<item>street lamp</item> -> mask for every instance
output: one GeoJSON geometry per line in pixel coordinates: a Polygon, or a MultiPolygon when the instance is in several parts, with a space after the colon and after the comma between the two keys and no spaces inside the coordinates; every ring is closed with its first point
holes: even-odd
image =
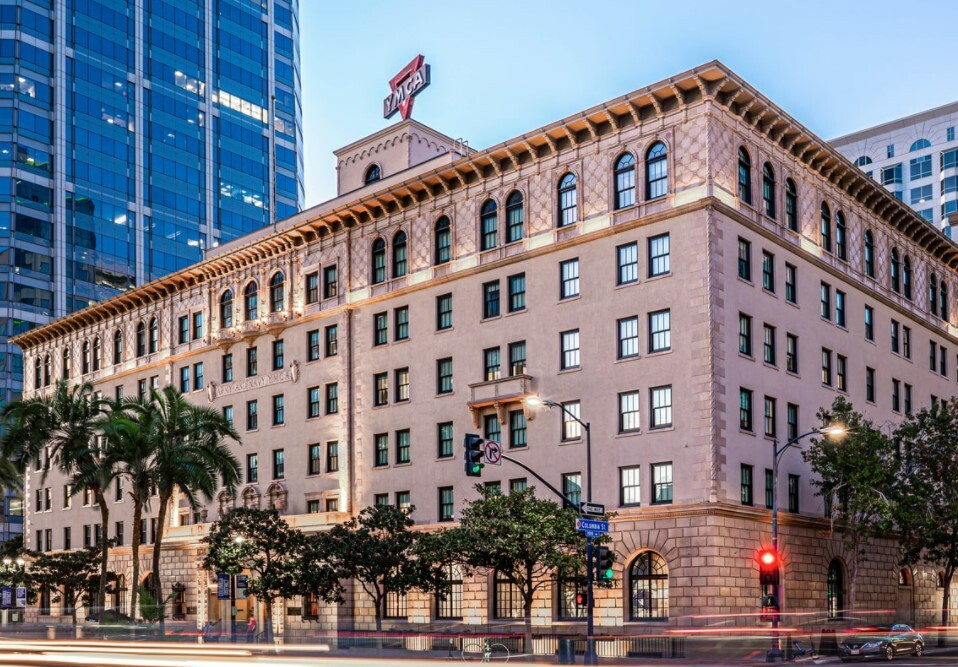
{"type": "MultiPolygon", "coordinates": [[[[594,631],[594,566],[593,556],[594,550],[592,537],[587,536],[587,636],[587,644],[584,656],[584,664],[598,664],[593,635],[594,631]]],[[[585,432],[586,446],[586,499],[587,503],[592,503],[592,493],[591,430],[589,422],[584,422],[561,403],[548,399],[543,399],[537,396],[532,396],[525,399],[525,405],[534,408],[542,406],[559,408],[564,414],[579,424],[585,432]]]]}
{"type": "MultiPolygon", "coordinates": [[[[780,447],[777,437],[772,439],[772,487],[771,491],[772,499],[771,517],[772,525],[772,550],[777,558],[779,554],[778,525],[778,470],[780,461],[784,453],[791,447],[799,448],[800,441],[807,437],[814,435],[823,435],[829,439],[836,440],[845,436],[850,430],[842,423],[833,423],[826,426],[817,428],[793,437],[780,447]]],[[[778,609],[772,616],[772,646],[767,655],[767,662],[774,662],[782,660],[783,656],[780,649],[777,631],[781,606],[780,593],[781,585],[777,580],[773,587],[773,596],[778,609]]]]}

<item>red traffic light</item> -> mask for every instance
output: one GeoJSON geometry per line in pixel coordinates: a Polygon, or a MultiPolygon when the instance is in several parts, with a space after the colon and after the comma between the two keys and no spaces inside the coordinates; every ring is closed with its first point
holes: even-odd
{"type": "Polygon", "coordinates": [[[575,600],[575,604],[578,606],[584,606],[587,602],[585,593],[576,593],[575,600]]]}
{"type": "Polygon", "coordinates": [[[758,563],[764,568],[771,568],[780,566],[781,559],[780,555],[772,549],[763,549],[758,554],[758,563]]]}

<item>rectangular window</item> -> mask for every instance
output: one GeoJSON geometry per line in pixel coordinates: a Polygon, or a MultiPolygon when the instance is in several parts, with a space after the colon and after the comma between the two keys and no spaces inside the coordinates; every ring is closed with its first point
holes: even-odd
{"type": "Polygon", "coordinates": [[[929,341],[929,370],[936,371],[937,361],[937,344],[933,341],[929,341]]]}
{"type": "Polygon", "coordinates": [[[618,339],[617,344],[617,359],[623,359],[637,357],[639,352],[638,317],[634,316],[617,320],[618,339]]]}
{"type": "Polygon", "coordinates": [[[388,314],[384,312],[382,313],[373,314],[374,322],[374,333],[373,346],[379,346],[384,345],[388,343],[388,314]]]}
{"type": "Polygon", "coordinates": [[[147,379],[139,379],[137,385],[138,389],[137,390],[138,397],[142,399],[146,397],[147,391],[147,379]]]}
{"type": "Polygon", "coordinates": [[[580,367],[580,354],[579,329],[565,332],[560,334],[561,342],[561,362],[560,366],[561,370],[566,370],[580,367]]]}
{"type": "Polygon", "coordinates": [[[946,141],[955,141],[955,127],[946,127],[946,141]]]}
{"type": "Polygon", "coordinates": [[[653,353],[666,351],[671,349],[670,309],[656,311],[649,314],[649,352],[653,353]]]}
{"type": "Polygon", "coordinates": [[[337,355],[338,351],[338,325],[334,325],[326,326],[325,331],[325,356],[329,357],[337,355]]]}
{"type": "Polygon", "coordinates": [[[873,403],[875,402],[875,370],[871,368],[866,368],[866,400],[873,403]]]}
{"type": "Polygon", "coordinates": [[[617,268],[617,285],[623,285],[638,282],[638,245],[635,241],[627,244],[621,245],[616,248],[617,268]]]}
{"type": "Polygon", "coordinates": [[[798,475],[794,475],[790,474],[788,477],[788,511],[794,513],[799,513],[799,483],[800,479],[798,475]]]}
{"type": "Polygon", "coordinates": [[[832,386],[833,381],[832,376],[832,351],[826,348],[822,348],[822,364],[821,383],[827,386],[832,386]]]}
{"type": "Polygon", "coordinates": [[[307,273],[305,279],[305,293],[306,303],[311,304],[316,303],[319,299],[319,275],[318,271],[307,273]]]}
{"type": "Polygon", "coordinates": [[[835,296],[835,321],[838,326],[845,327],[846,325],[846,294],[842,291],[836,289],[835,296]]]}
{"type": "Polygon", "coordinates": [[[192,318],[192,335],[194,341],[203,337],[203,312],[194,312],[192,318]]]}
{"type": "Polygon", "coordinates": [[[374,406],[382,406],[388,404],[388,373],[376,373],[373,378],[374,394],[374,406]]]}
{"type": "Polygon", "coordinates": [[[874,309],[870,306],[866,305],[864,311],[865,339],[869,341],[874,341],[874,309]]]}
{"type": "Polygon", "coordinates": [[[765,363],[772,365],[776,365],[776,344],[775,327],[765,324],[763,326],[763,359],[765,363]]]}
{"type": "Polygon", "coordinates": [[[831,287],[826,283],[822,282],[820,288],[820,316],[824,319],[831,320],[831,287]]]}
{"type": "Polygon", "coordinates": [[[501,442],[501,425],[496,413],[483,415],[483,429],[484,437],[489,440],[493,440],[497,442],[501,442]]]}
{"type": "Polygon", "coordinates": [[[500,379],[500,347],[484,349],[483,354],[484,381],[488,382],[500,379]]]}
{"type": "Polygon", "coordinates": [[[562,476],[562,491],[565,497],[576,507],[581,503],[581,473],[576,472],[572,473],[564,473],[562,476]]]}
{"type": "Polygon", "coordinates": [[[748,315],[743,313],[739,313],[739,353],[748,356],[752,356],[752,318],[748,315]]]}
{"type": "Polygon", "coordinates": [[[912,181],[932,176],[932,157],[930,154],[911,159],[909,163],[910,180],[912,181]]]}
{"type": "Polygon", "coordinates": [[[396,395],[395,402],[401,402],[408,401],[410,398],[410,393],[409,368],[401,368],[394,371],[396,391],[396,395]]]}
{"type": "Polygon", "coordinates": [[[901,412],[901,382],[897,379],[892,379],[892,410],[896,412],[901,412]]]}
{"type": "Polygon", "coordinates": [[[389,493],[378,493],[374,495],[373,500],[373,504],[378,507],[379,506],[389,506],[389,493]]]}
{"type": "Polygon", "coordinates": [[[753,466],[741,463],[740,470],[741,501],[743,505],[749,506],[753,505],[753,466]]]}
{"type": "Polygon", "coordinates": [[[649,264],[648,265],[648,274],[650,278],[670,273],[670,235],[666,233],[649,238],[648,243],[649,264]]]}
{"type": "Polygon", "coordinates": [[[564,299],[579,296],[580,292],[579,275],[579,261],[576,257],[575,259],[567,260],[560,263],[560,299],[564,299]]]}
{"type": "Polygon", "coordinates": [[[326,459],[326,473],[338,472],[339,468],[339,452],[338,441],[330,441],[326,443],[326,450],[327,454],[326,459]]]}
{"type": "Polygon", "coordinates": [[[773,505],[774,485],[773,471],[770,469],[765,469],[765,503],[766,509],[772,509],[773,505]]]}
{"type": "Polygon", "coordinates": [[[453,359],[450,357],[437,360],[437,394],[444,394],[453,392],[453,359]]]}
{"type": "Polygon", "coordinates": [[[339,512],[339,502],[338,498],[326,498],[325,501],[325,512],[339,512]]]}
{"type": "Polygon", "coordinates": [[[751,243],[740,237],[738,239],[738,277],[744,280],[751,281],[751,243]]]}
{"type": "Polygon", "coordinates": [[[847,358],[840,354],[836,356],[836,373],[837,389],[840,391],[847,391],[847,358]]]}
{"type": "Polygon", "coordinates": [[[325,387],[326,414],[334,414],[338,412],[338,383],[328,383],[325,387]]]}
{"type": "Polygon", "coordinates": [[[204,371],[203,362],[199,362],[193,365],[193,389],[197,391],[204,389],[204,371]]]}
{"type": "Polygon", "coordinates": [[[411,452],[410,433],[409,429],[395,431],[396,447],[396,463],[399,464],[409,463],[411,459],[411,452]]]}
{"type": "Polygon", "coordinates": [[[947,368],[947,350],[943,346],[939,346],[939,373],[944,377],[948,377],[947,368]]]}
{"type": "Polygon", "coordinates": [[[437,434],[438,458],[448,458],[454,456],[454,433],[453,422],[445,422],[437,424],[437,434]]]}
{"type": "Polygon", "coordinates": [[[438,490],[438,520],[442,522],[454,520],[454,491],[453,487],[440,487],[438,490]]]}
{"type": "Polygon", "coordinates": [[[71,527],[64,527],[63,532],[63,549],[67,551],[72,550],[71,531],[71,527]]]}
{"type": "Polygon", "coordinates": [[[799,426],[799,406],[788,402],[786,415],[787,421],[787,438],[790,440],[796,438],[799,434],[798,430],[799,426]]]}
{"type": "Polygon", "coordinates": [[[180,391],[185,394],[190,392],[190,370],[189,366],[185,366],[180,369],[180,391]]]}
{"type": "Polygon", "coordinates": [[[323,295],[325,299],[333,298],[337,295],[338,289],[338,272],[336,264],[330,266],[324,267],[323,272],[324,276],[324,293],[323,295]]]}
{"type": "Polygon", "coordinates": [[[316,499],[307,500],[307,514],[315,514],[320,513],[321,507],[320,500],[316,499]]]}
{"type": "Polygon", "coordinates": [[[663,504],[672,503],[673,497],[672,462],[652,464],[651,470],[653,486],[652,493],[652,504],[663,504]]]}
{"type": "Polygon", "coordinates": [[[247,464],[246,471],[247,469],[246,479],[247,483],[254,483],[258,482],[258,454],[254,453],[250,454],[247,454],[247,464]]]}
{"type": "Polygon", "coordinates": [[[524,310],[526,306],[526,288],[525,273],[521,273],[508,277],[509,301],[508,312],[516,312],[524,310]]]}
{"type": "Polygon", "coordinates": [[[891,323],[891,351],[894,353],[900,353],[900,323],[892,318],[891,323]]]}
{"type": "Polygon", "coordinates": [[[318,361],[320,358],[320,347],[319,330],[312,330],[307,332],[307,362],[318,361]]]}
{"type": "Polygon", "coordinates": [[[905,383],[904,386],[904,411],[906,415],[911,415],[912,411],[912,385],[905,383]]]}
{"type": "Polygon", "coordinates": [[[776,415],[776,399],[765,395],[764,402],[764,433],[766,437],[776,437],[777,432],[776,415]]]}
{"type": "Polygon", "coordinates": [[[452,293],[438,296],[436,299],[437,309],[437,330],[443,330],[452,328],[452,293]]]}
{"type": "Polygon", "coordinates": [[[509,447],[514,449],[527,447],[527,421],[523,410],[513,410],[508,413],[509,417],[509,435],[510,433],[509,447]]]}
{"type": "Polygon", "coordinates": [[[185,315],[178,318],[178,343],[183,344],[187,343],[189,339],[189,317],[185,315]]]}
{"type": "Polygon", "coordinates": [[[233,357],[231,353],[222,355],[222,383],[233,382],[233,357]]]}
{"type": "Polygon", "coordinates": [[[314,387],[309,387],[307,390],[307,418],[318,418],[321,414],[321,407],[320,390],[318,386],[314,387]]]}
{"type": "Polygon", "coordinates": [[[308,446],[308,475],[317,475],[322,473],[322,448],[320,444],[312,444],[308,446]]]}
{"type": "Polygon", "coordinates": [[[526,374],[526,341],[518,341],[509,344],[509,373],[511,377],[526,374]]]}
{"type": "Polygon", "coordinates": [[[500,316],[499,291],[499,280],[488,282],[483,284],[483,318],[485,319],[500,316]]]}
{"type": "Polygon", "coordinates": [[[374,466],[377,467],[387,466],[388,464],[389,445],[388,440],[388,434],[384,433],[374,435],[374,449],[375,453],[374,466]]]}
{"type": "Polygon", "coordinates": [[[640,427],[640,391],[618,393],[619,411],[618,420],[619,424],[618,433],[637,432],[640,427]]]}
{"type": "Polygon", "coordinates": [[[246,414],[247,430],[249,431],[258,429],[258,404],[257,400],[252,400],[246,402],[246,414]]]}
{"type": "Polygon", "coordinates": [[[672,387],[670,385],[650,389],[650,404],[651,408],[650,429],[672,427],[672,387]]]}
{"type": "Polygon", "coordinates": [[[284,449],[273,450],[273,479],[285,479],[285,456],[284,449]]]}
{"type": "Polygon", "coordinates": [[[774,274],[774,255],[766,251],[763,251],[762,276],[763,289],[774,293],[775,289],[774,274]]]}
{"type": "Polygon", "coordinates": [[[619,469],[620,487],[620,506],[636,506],[641,503],[640,466],[628,466],[619,469]]]}
{"type": "Polygon", "coordinates": [[[409,339],[409,306],[403,306],[398,308],[394,309],[394,338],[396,342],[409,339]]]}
{"type": "Polygon", "coordinates": [[[581,438],[581,426],[578,420],[580,417],[580,401],[571,401],[562,403],[563,409],[561,413],[561,433],[563,441],[575,440],[581,438]]]}
{"type": "Polygon", "coordinates": [[[395,493],[395,504],[397,508],[406,511],[410,510],[411,502],[411,498],[410,491],[401,491],[395,493]]]}
{"type": "Polygon", "coordinates": [[[740,429],[746,431],[753,431],[752,406],[752,400],[753,392],[748,389],[740,388],[740,429]]]}
{"type": "Polygon", "coordinates": [[[252,377],[257,375],[257,347],[251,347],[246,350],[246,377],[252,377]]]}
{"type": "Polygon", "coordinates": [[[518,478],[510,480],[510,493],[512,493],[524,490],[527,488],[527,478],[518,478]]]}
{"type": "Polygon", "coordinates": [[[232,428],[234,424],[233,405],[223,406],[222,413],[224,418],[230,426],[232,428]]]}
{"type": "Polygon", "coordinates": [[[785,269],[785,301],[792,303],[797,303],[797,271],[796,267],[790,264],[786,264],[785,269]]]}
{"type": "Polygon", "coordinates": [[[272,422],[273,426],[283,425],[285,422],[285,402],[284,395],[281,394],[272,396],[273,417],[272,422]]]}

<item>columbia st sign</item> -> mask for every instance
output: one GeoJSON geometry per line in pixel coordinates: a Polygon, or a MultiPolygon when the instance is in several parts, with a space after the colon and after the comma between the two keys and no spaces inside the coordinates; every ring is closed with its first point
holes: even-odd
{"type": "Polygon", "coordinates": [[[428,86],[430,82],[430,66],[424,63],[424,56],[418,55],[390,80],[391,93],[384,99],[384,118],[389,119],[399,110],[402,119],[406,120],[410,117],[415,96],[428,86]]]}

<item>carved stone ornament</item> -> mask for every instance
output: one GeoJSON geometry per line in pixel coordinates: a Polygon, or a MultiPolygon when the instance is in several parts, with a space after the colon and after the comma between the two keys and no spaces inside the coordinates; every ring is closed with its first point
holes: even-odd
{"type": "Polygon", "coordinates": [[[217,392],[216,391],[216,382],[210,382],[207,386],[207,391],[208,401],[212,402],[215,400],[217,392]]]}

